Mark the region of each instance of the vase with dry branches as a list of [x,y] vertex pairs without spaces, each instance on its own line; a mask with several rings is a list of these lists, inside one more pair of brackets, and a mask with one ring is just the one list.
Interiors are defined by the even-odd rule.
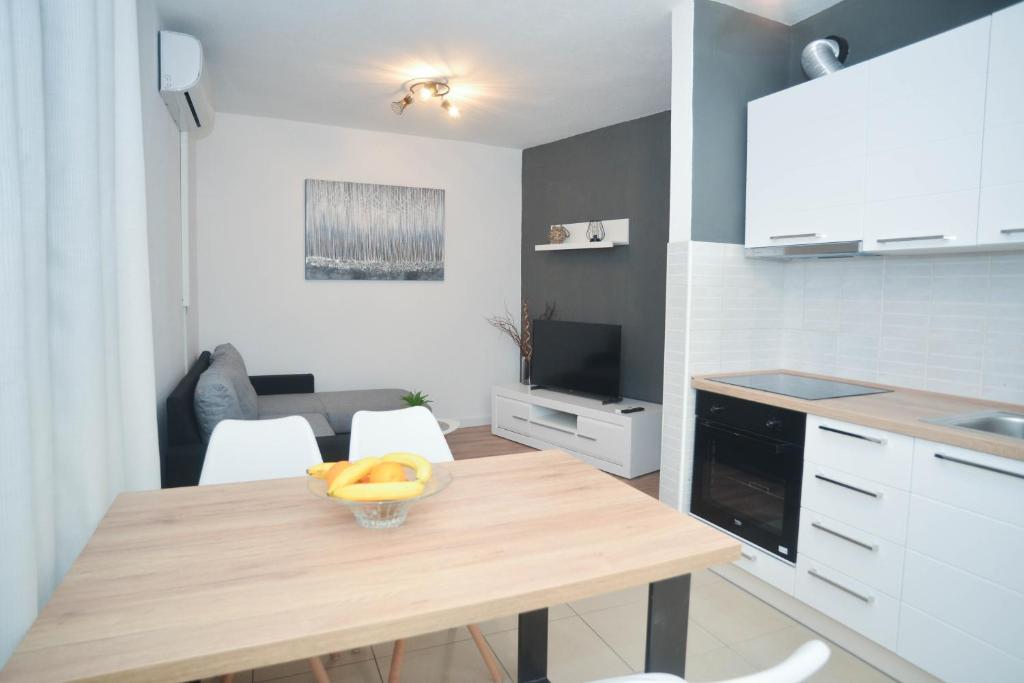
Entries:
[[[523,300],[521,306],[521,311],[518,321],[506,307],[505,314],[487,318],[488,323],[511,339],[518,349],[520,356],[520,382],[524,384],[530,384],[531,366],[533,355],[533,324],[531,319],[527,302]],[[538,320],[551,320],[555,314],[555,303],[545,303],[544,312],[538,316]]]

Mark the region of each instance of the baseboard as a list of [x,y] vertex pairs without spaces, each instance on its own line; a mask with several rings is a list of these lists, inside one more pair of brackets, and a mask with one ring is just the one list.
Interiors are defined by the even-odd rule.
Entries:
[[877,669],[903,683],[942,683],[938,679],[900,657],[895,653],[868,639],[790,595],[772,586],[738,567],[725,565],[710,568],[717,574],[833,642]]
[[467,427],[474,427],[487,425],[491,425],[491,415],[481,417],[460,417],[456,418],[460,424],[460,428]]

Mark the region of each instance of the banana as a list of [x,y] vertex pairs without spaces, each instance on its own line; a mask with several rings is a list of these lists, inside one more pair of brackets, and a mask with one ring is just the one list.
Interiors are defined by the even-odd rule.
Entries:
[[330,495],[347,500],[363,502],[373,502],[401,500],[416,497],[423,493],[424,484],[418,481],[407,481],[405,482],[373,483],[356,483],[345,486],[336,491],[332,491]]
[[374,457],[366,457],[351,464],[335,476],[333,480],[329,485],[328,494],[334,496],[343,488],[357,482],[371,470],[373,466],[380,462],[380,458]]
[[335,463],[333,462],[324,462],[308,468],[306,471],[309,476],[322,479],[326,477],[327,473]]
[[381,457],[381,461],[396,462],[411,468],[415,470],[417,482],[426,483],[432,477],[432,465],[427,459],[417,454],[405,452],[392,452]]

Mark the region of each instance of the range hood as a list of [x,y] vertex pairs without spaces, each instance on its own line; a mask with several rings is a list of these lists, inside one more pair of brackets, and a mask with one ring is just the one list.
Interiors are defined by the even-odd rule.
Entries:
[[804,258],[845,258],[863,255],[861,241],[855,241],[783,245],[748,248],[745,251],[747,257],[756,258],[791,259]]

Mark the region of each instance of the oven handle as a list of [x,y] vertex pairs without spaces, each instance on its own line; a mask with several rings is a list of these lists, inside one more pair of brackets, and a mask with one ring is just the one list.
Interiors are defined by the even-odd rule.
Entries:
[[698,419],[697,426],[711,430],[748,441],[755,442],[763,448],[771,449],[773,455],[789,455],[795,450],[799,452],[802,451],[802,447],[795,444],[764,439],[757,436],[744,433],[720,424],[703,419]]

